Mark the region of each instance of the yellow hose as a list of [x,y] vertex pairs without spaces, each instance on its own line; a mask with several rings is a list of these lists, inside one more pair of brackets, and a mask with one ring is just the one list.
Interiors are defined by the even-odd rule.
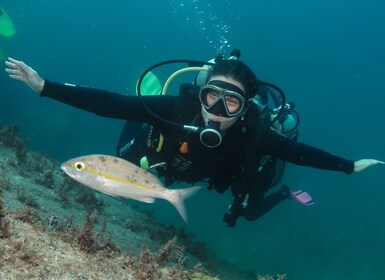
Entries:
[[[174,78],[180,74],[192,71],[207,71],[210,69],[206,67],[187,67],[179,70],[178,70],[171,75],[170,76],[165,83],[162,91],[162,95],[165,95],[169,86],[169,85]],[[163,145],[164,139],[162,135],[163,134],[160,134],[158,147],[157,147],[156,151],[159,152],[161,151]]]

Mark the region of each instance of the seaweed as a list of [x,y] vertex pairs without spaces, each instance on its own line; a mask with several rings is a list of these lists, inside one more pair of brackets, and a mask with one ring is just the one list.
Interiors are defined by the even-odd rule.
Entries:
[[80,249],[88,253],[94,253],[98,250],[97,249],[94,232],[94,225],[96,218],[97,212],[95,211],[86,216],[85,220],[83,224],[83,227],[80,233],[77,238],[77,242],[80,246]]
[[[81,185],[78,189],[77,187],[77,193],[75,199],[76,202],[83,205],[85,208],[90,209],[95,209],[95,208],[101,211],[102,211],[103,202],[97,198],[95,194],[96,192],[88,188],[86,188],[82,186]],[[77,183],[76,186],[80,186]]]
[[9,179],[7,178],[0,177],[0,190],[5,190],[9,191],[11,188],[11,184]]
[[74,187],[77,183],[69,177],[66,176],[60,185],[55,190],[55,192],[58,197],[59,201],[61,201],[61,207],[65,208],[69,208],[71,206],[69,197],[69,193]]
[[95,253],[99,251],[103,251],[103,253],[110,256],[121,252],[116,244],[111,241],[111,236],[107,236],[106,231],[107,226],[108,222],[106,218],[103,219],[102,226],[99,232],[95,234],[95,227],[98,211],[94,210],[93,212],[88,214],[85,218],[81,229],[77,230],[75,226],[72,227],[76,237],[76,242],[80,247],[81,250],[87,253]]
[[54,183],[53,171],[51,170],[44,170],[42,173],[42,174],[41,178],[38,178],[34,180],[37,183],[50,189],[53,189],[55,181]]
[[5,218],[5,214],[6,214],[3,207],[2,191],[0,187],[0,238],[6,238],[10,236],[10,222]]
[[[171,279],[178,279],[183,280],[192,279],[192,276],[200,270],[201,266],[199,265],[190,270],[184,270],[184,266],[186,259],[184,252],[185,246],[177,244],[177,238],[175,237],[166,242],[156,253],[151,253],[146,243],[143,243],[139,257],[129,256],[125,264],[133,273],[134,278],[137,280],[148,280]],[[162,270],[167,263],[173,263],[174,265],[166,270]]]
[[38,209],[40,208],[40,206],[34,198],[33,196],[26,194],[26,192],[22,190],[19,190],[17,193],[17,198],[20,202],[29,207],[35,208]]
[[0,144],[1,144],[14,150],[16,155],[19,160],[24,161],[26,156],[26,152],[27,150],[24,141],[18,136],[19,130],[19,128],[17,124],[12,124],[11,126],[1,128],[0,131]]
[[40,217],[38,214],[36,209],[31,207],[28,207],[14,212],[10,212],[9,215],[13,218],[17,220],[19,220],[25,223],[27,223],[36,226],[36,227],[41,226],[42,222]]
[[[7,182],[1,175],[0,180],[0,238],[6,238],[10,236],[10,222],[6,219],[5,214],[6,216],[6,211],[4,210],[3,203],[3,189],[8,188],[9,184],[8,180]],[[1,170],[0,170],[1,173],[3,171]]]

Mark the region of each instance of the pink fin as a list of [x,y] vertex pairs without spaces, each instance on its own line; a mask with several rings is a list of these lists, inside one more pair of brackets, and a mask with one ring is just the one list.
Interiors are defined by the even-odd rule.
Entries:
[[308,193],[301,190],[297,190],[299,191],[291,192],[290,191],[290,196],[297,202],[303,205],[308,206],[313,205],[314,203],[311,196]]

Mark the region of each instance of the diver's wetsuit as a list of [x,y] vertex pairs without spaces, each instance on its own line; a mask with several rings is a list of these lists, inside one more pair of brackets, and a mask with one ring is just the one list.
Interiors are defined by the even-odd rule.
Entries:
[[[164,143],[160,152],[154,152],[148,156],[150,165],[160,162],[166,162],[166,168],[158,169],[159,174],[165,176],[166,185],[176,181],[182,181],[191,183],[208,179],[210,187],[222,193],[231,186],[235,200],[233,204],[235,219],[240,215],[244,215],[249,221],[255,219],[265,213],[281,200],[288,197],[284,191],[262,202],[267,188],[260,180],[258,172],[259,162],[262,156],[270,154],[294,164],[341,172],[348,174],[352,173],[354,168],[354,162],[290,139],[270,128],[262,129],[262,125],[258,123],[259,113],[256,106],[251,106],[244,118],[240,119],[225,132],[222,144],[216,148],[208,148],[201,143],[197,133],[189,133],[180,128],[166,124],[146,111],[138,96],[127,96],[87,87],[65,85],[46,81],[41,96],[46,96],[81,109],[89,111],[101,116],[119,119],[148,123],[163,135]],[[166,119],[184,124],[205,127],[201,112],[201,106],[197,97],[197,89],[188,89],[187,99],[175,96],[143,96],[143,101],[154,113]],[[250,194],[247,208],[238,207],[246,194]],[[188,152],[184,155],[179,151],[181,144],[188,141]],[[139,166],[138,158],[134,157],[131,161]]]

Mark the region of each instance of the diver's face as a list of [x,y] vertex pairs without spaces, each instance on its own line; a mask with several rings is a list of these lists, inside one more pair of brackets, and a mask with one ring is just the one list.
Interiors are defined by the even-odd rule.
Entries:
[[199,95],[200,100],[205,109],[210,113],[218,116],[228,118],[233,117],[237,117],[244,113],[244,107],[247,101],[243,96],[245,90],[242,84],[235,80],[224,76],[217,76],[212,77],[201,89]]
[[[242,85],[235,80],[229,79],[223,76],[217,76],[210,79],[204,89],[204,98],[203,102],[206,106],[208,108],[212,106],[217,102],[221,100],[226,110],[225,116],[229,117],[234,116],[241,110],[244,104],[244,100],[243,96],[244,90]],[[234,87],[237,91],[233,91],[228,87]],[[223,86],[220,84],[223,82]],[[214,85],[211,84],[214,83]]]
[[233,96],[223,94],[220,89],[213,89],[209,91],[208,91],[206,95],[206,103],[208,107],[212,106],[214,104],[219,101],[220,98],[224,98],[223,99],[225,103],[225,107],[229,113],[229,114],[233,114],[239,111],[240,107],[241,107],[241,103],[239,99]]
[[231,78],[224,76],[212,76],[206,86],[202,87],[200,95],[202,105],[202,112],[204,119],[221,123],[220,128],[224,130],[233,125],[242,113],[246,101],[243,96],[246,88],[239,82]]

